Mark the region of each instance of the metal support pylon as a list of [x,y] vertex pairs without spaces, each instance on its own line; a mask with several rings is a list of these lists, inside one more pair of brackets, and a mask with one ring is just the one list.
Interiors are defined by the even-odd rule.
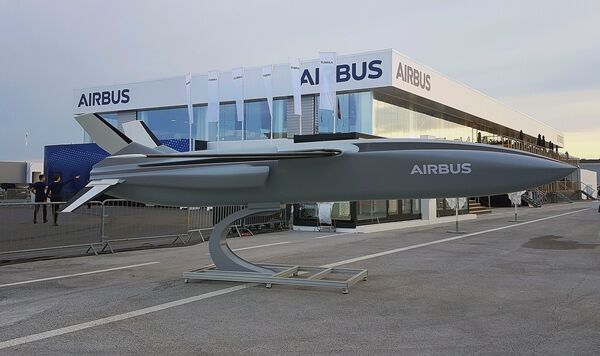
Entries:
[[[270,264],[255,264],[245,260],[234,253],[228,245],[226,239],[230,226],[236,221],[252,215],[263,214],[271,214],[280,210],[280,204],[253,204],[241,210],[227,216],[215,226],[210,236],[209,245],[209,253],[215,265],[183,273],[183,278],[186,283],[192,280],[204,280],[257,283],[264,283],[268,289],[274,284],[310,287],[320,287],[340,289],[344,294],[348,293],[349,287],[361,280],[366,281],[368,271],[362,269],[332,268],[309,266],[301,266]],[[335,279],[335,276],[342,276],[342,279]]]
[[280,204],[254,204],[227,216],[215,226],[210,236],[209,245],[209,249],[210,255],[217,269],[225,271],[268,273],[275,273],[273,271],[247,261],[235,254],[230,248],[227,243],[227,237],[229,230],[229,226],[236,221],[252,215],[267,214],[277,212],[280,208]]

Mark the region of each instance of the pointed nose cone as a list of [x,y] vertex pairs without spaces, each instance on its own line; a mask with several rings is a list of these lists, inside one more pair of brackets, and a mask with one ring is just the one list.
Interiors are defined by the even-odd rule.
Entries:
[[577,167],[563,162],[557,161],[550,161],[552,162],[548,162],[548,168],[546,168],[549,174],[555,175],[559,179],[564,177],[569,174],[573,172],[577,169]]
[[554,160],[548,159],[537,159],[533,165],[529,168],[529,174],[535,175],[535,178],[539,185],[546,184],[561,179],[575,171],[577,167],[566,163]]

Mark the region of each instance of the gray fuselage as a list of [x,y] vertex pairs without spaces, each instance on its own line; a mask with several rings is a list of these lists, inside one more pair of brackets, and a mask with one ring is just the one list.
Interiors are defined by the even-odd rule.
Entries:
[[[209,150],[170,155],[116,155],[106,159],[94,167],[91,173],[91,179],[120,178],[123,182],[110,189],[109,194],[125,199],[156,204],[184,206],[219,205],[258,203],[293,203],[297,202],[419,198],[435,198],[492,195],[517,191],[539,186],[564,177],[576,168],[563,162],[524,152],[495,146],[450,141],[385,139],[326,141],[325,142],[273,144],[268,141],[249,150]],[[289,158],[286,153],[301,154]]]

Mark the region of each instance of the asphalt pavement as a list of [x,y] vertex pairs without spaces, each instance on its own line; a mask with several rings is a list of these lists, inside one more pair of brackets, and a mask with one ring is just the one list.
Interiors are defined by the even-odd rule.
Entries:
[[364,234],[346,233],[279,232],[229,240],[229,244],[243,257],[255,262],[336,266],[369,269],[369,280],[355,284],[346,296],[335,290],[278,286],[268,290],[263,285],[217,282],[182,283],[181,273],[209,264],[208,244],[13,264],[0,267],[0,354],[118,354],[161,355],[165,354],[224,355],[336,354],[377,355],[504,355],[508,354],[573,355],[600,355],[600,219],[597,203],[572,203],[520,209],[519,222],[512,222],[512,209],[496,209],[494,213],[459,225],[465,234],[449,234],[454,224],[448,224]]

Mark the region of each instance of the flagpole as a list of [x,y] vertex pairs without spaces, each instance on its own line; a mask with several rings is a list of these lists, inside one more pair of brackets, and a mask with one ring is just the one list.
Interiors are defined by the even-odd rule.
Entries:
[[[333,122],[333,131],[334,135],[336,133],[337,125],[337,114],[336,116],[337,109],[336,105],[331,105],[334,107],[333,114],[333,118],[332,116]],[[335,93],[335,89],[334,92],[334,100],[337,100]]]

